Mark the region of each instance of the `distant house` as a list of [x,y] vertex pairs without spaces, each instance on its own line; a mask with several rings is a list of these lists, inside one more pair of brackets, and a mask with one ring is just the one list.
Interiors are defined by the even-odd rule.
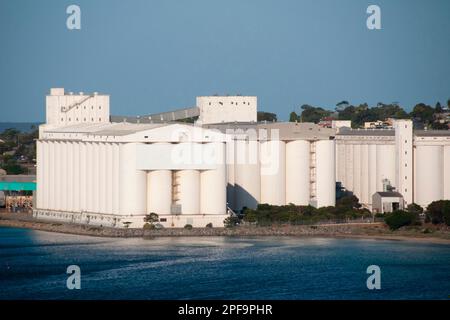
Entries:
[[404,210],[404,201],[403,197],[399,192],[389,191],[384,191],[382,192],[376,192],[372,197],[372,211],[375,213],[389,213],[398,210]]

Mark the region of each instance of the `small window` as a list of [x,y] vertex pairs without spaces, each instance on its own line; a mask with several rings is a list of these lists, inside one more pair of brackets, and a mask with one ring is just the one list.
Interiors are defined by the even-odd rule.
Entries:
[[101,121],[101,118],[99,118],[99,121]]
[[84,122],[86,122],[86,118],[84,118]]
[[101,106],[99,106],[99,110],[101,110]]
[[63,121],[63,118],[61,118],[61,121]]
[[167,220],[167,218],[160,218],[160,220],[158,221],[162,222],[166,222]]
[[145,139],[149,138],[147,137],[149,136],[144,136]]
[[85,111],[86,110],[86,106],[84,106]]
[[94,108],[94,106],[91,106],[92,111]]
[[94,118],[91,118],[92,123],[94,120]]

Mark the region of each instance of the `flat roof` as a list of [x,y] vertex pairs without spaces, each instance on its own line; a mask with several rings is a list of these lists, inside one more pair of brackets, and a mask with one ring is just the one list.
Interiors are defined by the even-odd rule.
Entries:
[[340,128],[339,132],[336,134],[339,136],[395,136],[395,130],[393,129],[356,129],[344,128]]
[[376,192],[376,194],[378,194],[383,197],[404,197],[398,192],[391,191],[388,191],[384,192]]

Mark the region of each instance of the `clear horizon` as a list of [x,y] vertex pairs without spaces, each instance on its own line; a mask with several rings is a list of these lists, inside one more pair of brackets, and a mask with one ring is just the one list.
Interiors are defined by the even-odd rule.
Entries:
[[[444,105],[450,97],[450,21],[448,17],[450,2],[445,0],[425,1],[379,1],[283,0],[212,1],[202,0],[179,1],[171,0],[135,0],[126,2],[113,0],[77,1],[81,9],[81,30],[68,30],[66,26],[66,9],[73,1],[59,1],[1,0],[0,5],[0,38],[3,44],[0,56],[1,122],[39,122],[45,119],[45,97],[51,87],[64,87],[67,91],[100,92],[111,95],[111,115],[136,115],[153,113],[194,106],[196,96],[218,94],[241,94],[258,96],[259,111],[275,112],[280,120],[288,120],[290,112],[305,104],[331,109],[340,101],[346,100],[355,105],[398,102],[407,111],[420,102],[434,106],[438,101]],[[371,3],[381,7],[381,30],[370,30],[366,28],[367,8]]]

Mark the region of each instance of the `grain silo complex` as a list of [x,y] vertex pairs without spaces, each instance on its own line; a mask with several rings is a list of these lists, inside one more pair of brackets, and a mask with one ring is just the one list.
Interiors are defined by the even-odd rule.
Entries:
[[[101,94],[67,93],[61,88],[52,89],[46,100],[47,122],[41,126],[37,146],[37,200],[34,215],[39,218],[118,227],[142,227],[145,215],[153,212],[159,215],[159,222],[165,227],[182,227],[187,224],[200,228],[210,223],[214,226],[223,226],[223,220],[233,211],[238,211],[245,207],[255,208],[259,202],[280,205],[291,203],[301,205],[328,206],[335,204],[334,151],[333,130],[321,128],[312,124],[276,123],[257,123],[257,97],[239,96],[224,96],[198,97],[196,107],[154,115],[135,117],[109,116],[109,97]],[[196,123],[176,122],[178,120],[197,117]]]
[[246,207],[254,208],[260,203],[278,205],[293,204],[320,207],[335,206],[337,182],[358,196],[365,207],[372,208],[372,195],[389,186],[401,194],[407,203],[417,202],[423,206],[434,200],[450,198],[450,136],[440,132],[413,131],[410,121],[399,121],[394,130],[354,130],[347,128],[324,128],[311,123],[257,122],[257,98],[253,96],[205,96],[197,98],[196,106],[163,113],[136,117],[110,115],[109,96],[100,94],[68,93],[60,88],[52,88],[46,99],[46,123],[40,126],[37,144],[37,192],[34,213],[36,218],[115,227],[142,227],[147,214],[156,212],[163,227],[182,227],[189,223],[195,227],[205,227],[208,223],[220,227],[227,216]]

